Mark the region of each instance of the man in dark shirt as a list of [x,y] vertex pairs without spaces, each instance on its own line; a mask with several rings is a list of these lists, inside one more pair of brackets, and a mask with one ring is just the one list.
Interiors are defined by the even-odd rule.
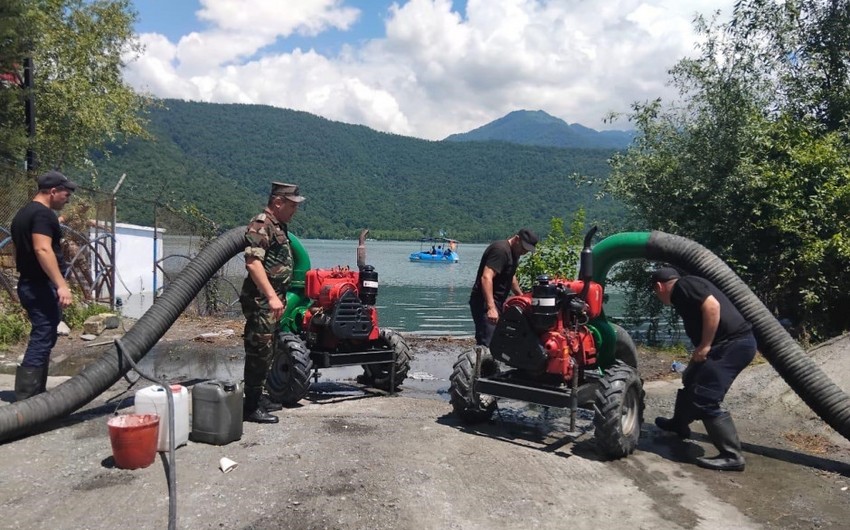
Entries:
[[61,316],[61,310],[71,305],[72,296],[64,276],[66,265],[63,260],[60,243],[62,233],[60,225],[54,210],[61,210],[69,200],[77,185],[57,171],[50,171],[37,177],[38,191],[33,200],[17,212],[11,224],[11,235],[15,247],[16,267],[19,274],[17,293],[31,323],[31,332],[23,360],[16,370],[15,389],[16,399],[22,400],[45,391],[51,351],[57,341],[57,329]]
[[490,342],[503,305],[510,293],[523,294],[515,276],[520,256],[533,251],[538,241],[537,235],[529,229],[523,228],[507,240],[495,241],[488,246],[481,258],[469,301],[470,307],[476,330],[475,334],[476,344],[488,346]]
[[697,464],[708,469],[743,471],[745,463],[736,429],[729,412],[721,409],[721,403],[736,377],[753,360],[756,350],[756,341],[751,331],[752,327],[722,292],[710,282],[697,276],[681,276],[674,268],[664,267],[652,272],[651,279],[653,289],[663,304],[673,306],[682,319],[688,336],[695,347],[688,367],[683,375],[683,389],[678,390],[673,418],[657,418],[655,422],[658,427],[687,439],[690,435],[689,423],[698,419],[702,420],[710,439],[721,453],[712,458],[699,457]]

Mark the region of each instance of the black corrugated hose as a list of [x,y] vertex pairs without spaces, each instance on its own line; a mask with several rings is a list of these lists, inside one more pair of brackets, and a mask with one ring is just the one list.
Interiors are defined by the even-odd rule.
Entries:
[[681,268],[689,273],[703,277],[715,284],[730,300],[753,326],[760,352],[780,375],[814,412],[845,438],[850,439],[850,397],[829,379],[749,288],[726,264],[710,251],[701,245],[685,238],[661,232],[653,231],[647,244],[647,259],[667,262]]
[[[182,313],[213,275],[233,257],[244,249],[244,228],[234,228],[213,241],[192,260],[168,286],[152,306],[121,339],[122,346],[134,361],[138,361],[150,350]],[[106,390],[131,368],[122,358],[116,346],[112,346],[101,358],[87,366],[77,375],[48,391],[19,402],[0,408],[0,442],[6,441],[30,434],[33,430],[51,420],[66,416],[86,404]]]

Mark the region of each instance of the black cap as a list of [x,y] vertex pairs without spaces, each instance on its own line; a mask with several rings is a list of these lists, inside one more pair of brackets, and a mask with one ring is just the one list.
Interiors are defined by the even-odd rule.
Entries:
[[530,252],[535,250],[535,247],[539,239],[535,232],[530,229],[526,228],[521,228],[517,234],[519,237],[525,250]]
[[77,188],[77,184],[69,180],[66,176],[59,172],[54,170],[52,170],[40,175],[37,179],[39,190],[44,190],[53,188],[62,187],[67,189],[73,191]]
[[652,272],[651,277],[651,281],[653,284],[657,282],[663,283],[671,280],[680,278],[680,274],[675,268],[671,267],[662,267]]

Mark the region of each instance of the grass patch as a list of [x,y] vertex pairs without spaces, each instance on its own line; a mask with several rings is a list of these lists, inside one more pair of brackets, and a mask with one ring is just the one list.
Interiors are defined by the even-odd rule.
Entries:
[[10,346],[19,343],[28,337],[31,327],[25,312],[22,307],[8,296],[5,291],[0,291],[0,350],[8,350]]
[[30,332],[31,327],[29,322],[23,311],[4,311],[0,315],[0,350],[7,350],[11,345],[19,343],[28,337]]
[[650,346],[643,344],[639,345],[638,349],[649,354],[662,358],[673,360],[686,361],[690,359],[690,354],[683,343],[678,343],[677,344],[661,346]]
[[[18,344],[26,340],[30,334],[31,326],[25,311],[20,305],[6,297],[0,300],[0,351],[6,351],[13,345]],[[94,315],[110,312],[109,307],[97,304],[77,302],[63,311],[62,320],[72,329],[82,328],[86,319]]]
[[89,317],[100,314],[110,312],[110,308],[103,305],[92,303],[75,303],[63,311],[63,321],[72,329],[77,329],[82,327],[84,323]]

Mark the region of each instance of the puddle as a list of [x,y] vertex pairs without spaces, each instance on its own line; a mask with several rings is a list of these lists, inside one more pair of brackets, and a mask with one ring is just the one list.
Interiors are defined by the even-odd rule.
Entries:
[[[241,380],[243,376],[244,352],[241,344],[226,343],[222,345],[188,340],[160,342],[137,364],[141,370],[159,380],[182,383],[188,386],[204,380]],[[470,347],[471,343],[417,337],[408,340],[413,358],[410,369],[402,387],[402,395],[412,398],[437,400],[448,403],[450,380],[453,365],[460,353]],[[498,420],[511,424],[551,433],[569,431],[569,410],[544,407],[519,401],[500,400]],[[360,365],[321,368],[310,392],[318,399],[329,399],[362,396],[364,392],[356,382],[356,377],[363,372]],[[75,375],[88,363],[109,350],[105,349],[85,355],[72,355],[51,368],[51,375]],[[577,430],[586,430],[592,419],[592,412],[580,408],[577,417]],[[138,377],[131,373],[131,380]]]

